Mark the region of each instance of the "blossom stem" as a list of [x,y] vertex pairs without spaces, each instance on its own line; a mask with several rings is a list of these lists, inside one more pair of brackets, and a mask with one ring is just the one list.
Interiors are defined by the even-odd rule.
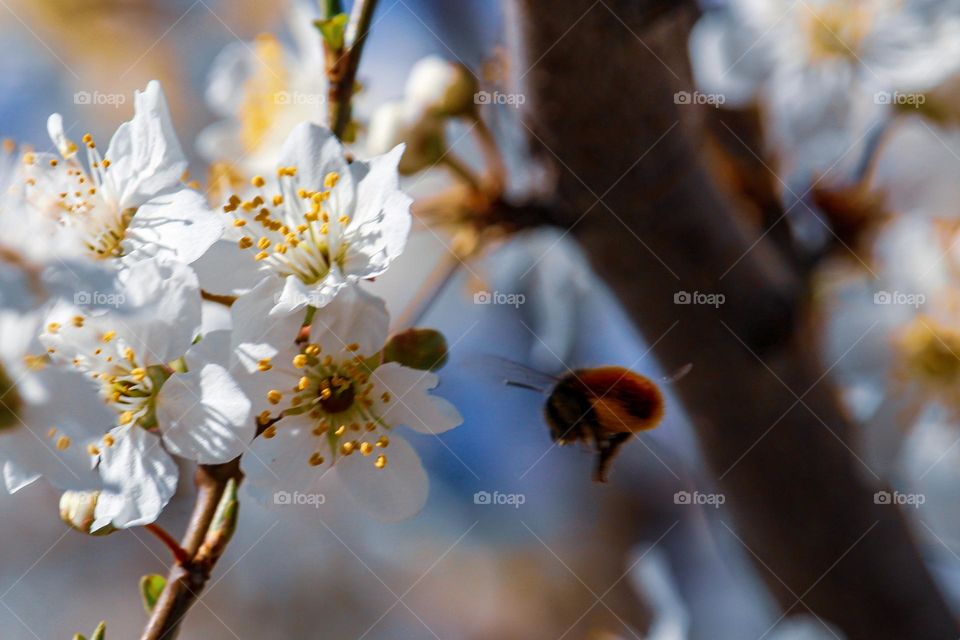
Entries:
[[506,169],[501,152],[493,132],[482,117],[477,115],[474,129],[477,140],[484,157],[488,173],[489,189],[493,197],[499,197],[502,193],[506,183]]
[[355,0],[345,36],[345,45],[342,51],[333,51],[325,43],[326,68],[329,84],[329,126],[336,136],[342,139],[351,119],[352,99],[359,62],[378,0]]
[[189,555],[171,535],[164,529],[158,525],[154,524],[148,524],[144,528],[151,533],[161,541],[173,554],[174,558],[178,564],[184,564],[189,563],[190,559]]
[[[225,546],[230,536],[214,530],[219,524],[218,511],[222,513],[221,503],[231,486],[235,487],[243,478],[238,458],[228,463],[216,465],[198,465],[195,480],[197,491],[195,506],[186,532],[180,546],[186,555],[184,563],[179,561],[171,567],[166,584],[153,610],[140,640],[174,640],[179,632],[181,622],[198,598]],[[213,552],[208,548],[213,539],[222,547]],[[235,503],[232,510],[235,516],[236,508]]]
[[457,177],[463,181],[478,193],[483,193],[480,181],[473,171],[459,158],[451,152],[447,152],[440,160],[439,163],[446,167]]
[[879,130],[874,133],[869,139],[863,155],[857,175],[860,183],[868,185],[873,181],[882,152],[889,140],[892,136],[892,132],[900,119],[894,118],[880,125]]

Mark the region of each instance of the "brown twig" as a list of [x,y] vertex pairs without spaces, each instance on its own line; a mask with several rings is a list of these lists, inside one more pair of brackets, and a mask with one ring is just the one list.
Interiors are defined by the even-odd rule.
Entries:
[[329,84],[328,93],[329,110],[328,115],[330,129],[341,139],[351,120],[353,94],[362,51],[365,44],[378,0],[356,0],[353,6],[349,23],[346,30],[343,49],[337,51],[331,50],[328,44],[324,44],[327,66],[326,72]]
[[230,538],[221,539],[220,548],[215,552],[202,552],[210,539],[219,537],[211,529],[226,489],[231,480],[239,483],[242,477],[238,458],[228,463],[217,465],[199,465],[195,477],[197,496],[192,516],[180,547],[187,556],[186,561],[179,561],[170,569],[165,586],[154,608],[140,640],[174,640],[178,634],[181,622],[197,599],[209,578],[212,569]]
[[190,557],[187,553],[167,531],[158,525],[154,524],[148,524],[144,528],[151,533],[161,541],[172,553],[176,562],[182,565],[186,564],[190,562]]

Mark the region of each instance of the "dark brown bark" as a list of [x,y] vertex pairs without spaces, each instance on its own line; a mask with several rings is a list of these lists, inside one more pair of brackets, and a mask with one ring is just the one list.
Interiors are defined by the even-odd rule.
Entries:
[[[854,426],[846,419],[824,374],[833,363],[818,362],[816,345],[805,324],[805,282],[768,238],[761,240],[759,231],[743,225],[702,164],[700,119],[694,107],[674,104],[675,91],[691,90],[685,40],[695,14],[690,5],[608,0],[516,0],[524,55],[517,64],[524,75],[529,138],[539,157],[557,166],[555,209],[566,213],[551,221],[572,228],[599,273],[616,294],[638,327],[653,342],[678,323],[654,350],[667,371],[692,361],[694,370],[676,386],[693,422],[704,452],[736,516],[744,541],[764,565],[757,568],[784,609],[797,614],[807,609],[841,628],[850,639],[957,638],[960,629],[921,561],[905,520],[895,507],[874,504],[873,493],[881,487],[851,451]],[[676,291],[724,294],[722,307],[673,304]]]

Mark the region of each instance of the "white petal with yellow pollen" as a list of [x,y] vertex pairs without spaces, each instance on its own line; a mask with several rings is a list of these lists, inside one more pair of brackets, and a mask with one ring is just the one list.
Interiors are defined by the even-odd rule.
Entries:
[[[47,367],[42,370],[19,377],[16,393],[21,395],[19,418],[6,428],[0,428],[0,466],[7,491],[12,493],[42,477],[59,489],[91,489],[100,486],[100,479],[93,467],[97,457],[91,455],[89,447],[98,443],[101,435],[113,423],[114,415],[99,399],[93,386],[79,374]],[[63,411],[64,406],[71,409],[67,412]],[[10,402],[8,394],[4,401]]]
[[327,128],[311,123],[302,123],[293,129],[280,151],[279,158],[279,166],[296,168],[295,182],[297,186],[316,191],[324,187],[327,176],[333,173],[340,177],[333,189],[330,199],[338,211],[348,213],[353,210],[356,187],[345,156],[345,150],[337,137]]
[[355,354],[370,356],[380,351],[386,341],[389,325],[389,315],[383,300],[365,291],[359,285],[346,288],[329,304],[316,313],[310,330],[310,342],[319,345],[322,355],[332,355],[334,359],[351,358]]
[[372,468],[371,458],[356,454],[339,457],[333,469],[340,484],[367,510],[379,520],[387,522],[396,522],[413,516],[425,506],[429,488],[429,481],[418,454],[404,438],[393,434],[390,439],[387,464],[381,469]]
[[209,248],[192,266],[198,275],[200,284],[203,290],[217,295],[244,295],[268,275],[262,270],[260,263],[243,254],[237,247],[237,240],[224,238],[216,241]]
[[247,372],[254,373],[262,361],[269,360],[287,364],[300,351],[295,342],[304,319],[305,312],[288,316],[270,317],[269,312],[274,305],[278,290],[275,281],[268,278],[263,280],[248,293],[238,298],[231,308],[231,318],[233,329],[233,350],[239,362]]

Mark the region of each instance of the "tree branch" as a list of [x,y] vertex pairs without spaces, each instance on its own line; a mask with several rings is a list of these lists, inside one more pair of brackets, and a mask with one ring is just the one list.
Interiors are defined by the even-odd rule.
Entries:
[[[874,503],[873,494],[880,486],[849,448],[855,429],[838,404],[835,391],[822,379],[830,364],[817,361],[814,337],[806,327],[806,283],[757,228],[743,226],[728,198],[717,189],[701,162],[702,118],[695,107],[675,105],[674,92],[691,89],[686,56],[687,31],[695,16],[691,3],[676,3],[663,12],[661,3],[614,0],[593,5],[590,0],[514,0],[519,16],[526,78],[528,138],[540,157],[557,166],[556,208],[569,214],[558,222],[572,228],[597,271],[617,295],[635,323],[651,341],[661,338],[653,349],[667,371],[693,361],[694,371],[677,385],[708,461],[717,475],[748,546],[762,562],[758,570],[786,612],[806,608],[839,627],[852,639],[956,638],[960,633],[956,622],[921,561],[907,525],[898,509]],[[727,302],[719,307],[673,304],[678,290],[724,294]]]
[[349,23],[346,30],[344,49],[334,52],[326,43],[324,44],[327,62],[327,77],[329,82],[328,95],[329,110],[328,119],[330,128],[341,140],[351,120],[352,108],[352,98],[361,56],[377,4],[377,0],[355,0]]
[[[217,465],[198,465],[195,477],[197,492],[195,506],[181,546],[191,560],[187,563],[176,563],[169,572],[166,584],[153,610],[140,640],[174,640],[177,636],[182,621],[203,590],[213,568],[229,540],[229,534],[225,538],[211,529],[217,522],[218,508],[230,481],[239,483],[242,477],[238,458],[228,463]],[[209,550],[210,543],[216,541],[217,550]]]

